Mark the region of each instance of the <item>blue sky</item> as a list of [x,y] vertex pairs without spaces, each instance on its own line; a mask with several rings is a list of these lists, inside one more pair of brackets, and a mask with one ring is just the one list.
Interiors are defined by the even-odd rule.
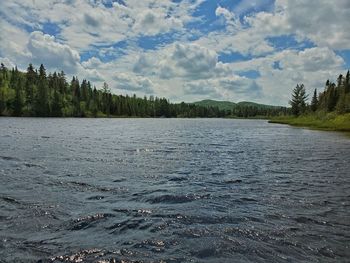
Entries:
[[173,101],[192,101],[204,99],[212,99],[238,101],[246,100],[279,105],[287,105],[292,88],[298,83],[304,83],[310,93],[315,88],[322,89],[327,79],[335,80],[340,73],[344,74],[350,66],[350,32],[347,21],[350,16],[350,4],[348,0],[336,0],[332,1],[320,0],[183,0],[126,0],[122,1],[102,0],[15,0],[0,2],[0,24],[3,37],[0,43],[0,61],[9,66],[17,65],[21,69],[25,70],[29,62],[38,67],[42,62],[49,71],[64,70],[69,78],[74,75],[91,80],[98,88],[106,81],[114,92],[120,94],[154,95],[169,98]]

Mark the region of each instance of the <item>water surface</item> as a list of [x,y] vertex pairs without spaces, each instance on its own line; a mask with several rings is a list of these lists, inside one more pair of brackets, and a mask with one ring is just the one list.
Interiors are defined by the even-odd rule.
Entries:
[[33,118],[0,118],[0,262],[95,262],[104,260],[154,262],[345,262],[350,259],[350,140],[342,134],[307,130],[255,120],[199,119],[55,119]]

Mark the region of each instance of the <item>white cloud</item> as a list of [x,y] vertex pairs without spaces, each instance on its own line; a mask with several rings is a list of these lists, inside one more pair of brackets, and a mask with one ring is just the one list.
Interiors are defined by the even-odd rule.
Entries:
[[239,14],[241,14],[250,11],[254,11],[258,10],[271,2],[270,0],[241,0],[238,5],[236,5],[234,9],[234,13]]
[[218,6],[215,11],[215,15],[219,17],[222,16],[225,18],[225,22],[231,27],[230,30],[230,31],[241,28],[241,23],[240,25],[239,17],[237,17],[235,13],[231,12],[227,9],[220,6]]
[[82,64],[85,68],[94,69],[92,68],[97,68],[102,65],[103,65],[102,61],[98,58],[94,57],[91,57],[89,60],[82,62]]
[[118,89],[119,89],[131,92],[141,92],[141,94],[151,94],[154,92],[153,87],[154,86],[151,80],[147,78],[134,75],[130,73],[118,73],[112,78],[116,81],[115,82],[114,86]]
[[236,75],[214,78],[203,80],[195,80],[183,83],[184,91],[185,95],[191,95],[198,98],[204,99],[211,98],[223,100],[240,101],[249,99],[250,100],[257,100],[262,93],[262,88],[257,84],[255,80],[250,79]]
[[[272,21],[272,19],[263,19],[266,21],[261,21],[264,13],[259,13],[249,17],[245,17],[243,25],[235,13],[219,6],[216,10],[216,16],[225,16],[226,26],[226,31],[214,31],[203,37],[199,38],[196,42],[201,45],[219,52],[225,53],[238,52],[245,55],[263,55],[272,52],[274,49],[266,39],[267,36],[278,35],[281,30],[276,31],[276,28],[281,27],[283,23],[281,23],[279,15],[275,15],[269,14],[269,18],[273,17],[277,21]],[[268,24],[273,24],[274,26],[269,27]]]
[[[273,10],[262,12],[250,12],[259,9],[266,1],[243,1],[232,11],[220,6],[214,10],[218,20],[226,28],[204,34],[195,29],[186,29],[186,23],[193,21],[205,21],[205,17],[194,17],[190,15],[203,0],[186,0],[179,2],[168,0],[133,0],[125,1],[125,5],[115,2],[109,7],[104,6],[105,0],[93,1],[74,0],[69,2],[65,1],[24,0],[2,1],[0,11],[0,26],[1,31],[0,52],[1,60],[9,65],[16,64],[24,70],[31,61],[37,65],[42,63],[50,70],[65,70],[70,78],[72,74],[89,79],[98,87],[102,86],[103,81],[107,81],[114,92],[135,93],[142,96],[152,94],[167,97],[175,101],[191,101],[204,98],[212,98],[237,101],[248,100],[274,104],[287,103],[292,88],[298,83],[304,83],[310,93],[313,88],[321,88],[327,78],[333,78],[343,71],[344,61],[334,50],[350,49],[350,32],[347,28],[350,5],[348,0],[324,1],[276,0]],[[269,41],[269,37],[292,35],[299,41],[309,40],[313,42],[315,47],[299,51],[290,49],[278,50]],[[153,36],[173,32],[174,43],[162,43],[152,50],[141,50],[135,40],[142,36]],[[228,54],[237,52],[252,59],[241,62],[225,63],[218,61],[218,54]],[[59,32],[54,36],[41,33],[46,22],[54,23]],[[259,73],[254,79],[243,76],[241,72],[255,70]],[[199,35],[199,40],[189,41],[192,34]],[[85,61],[81,62],[81,57],[86,58],[86,54],[94,54]],[[242,13],[247,13],[247,17],[238,17]],[[113,45],[123,39],[123,44]]]
[[0,18],[0,28],[1,32],[0,41],[0,55],[5,56],[9,59],[16,63],[24,61],[26,64],[30,59],[31,53],[26,49],[26,45],[29,35],[26,31],[14,26],[6,21]]
[[[237,72],[248,70],[258,70],[261,76],[256,81],[259,86],[263,87],[263,97],[265,102],[274,104],[277,102],[286,105],[290,97],[291,91],[298,83],[302,83],[306,86],[307,90],[310,94],[316,88],[320,90],[324,87],[324,84],[327,79],[333,79],[343,71],[344,63],[343,59],[328,48],[321,48],[315,47],[303,51],[287,50],[275,53],[265,57],[250,60],[242,62],[232,63],[231,66]],[[275,63],[279,63],[279,67],[274,67]]]
[[285,4],[286,16],[290,25],[299,37],[313,41],[316,45],[323,46],[327,46],[334,49],[350,49],[350,32],[349,28],[350,6],[350,1],[346,0],[335,0],[331,1],[323,0],[311,0],[307,1],[299,0],[288,0]]
[[115,1],[111,7],[107,7],[100,1],[92,1],[78,0],[66,2],[62,1],[26,0],[13,0],[2,3],[0,14],[10,21],[14,24],[30,26],[36,30],[42,30],[44,23],[50,22],[58,25],[60,29],[60,33],[57,37],[73,48],[80,51],[89,49],[92,45],[97,46],[113,44],[126,39],[133,38],[143,35],[155,35],[176,30],[184,30],[183,25],[192,20],[191,13],[201,2],[200,0],[187,0],[176,3],[170,0],[155,1],[153,0],[145,0],[141,1],[133,0],[126,1],[125,6]]
[[180,75],[185,77],[192,78],[206,78],[211,76],[212,72],[211,72],[216,66],[217,61],[217,57],[216,53],[198,45],[185,45],[176,43],[174,46],[172,53],[170,57],[168,57],[170,64],[173,60],[175,69],[179,72]]
[[182,29],[183,25],[182,21],[178,18],[171,17],[167,18],[167,14],[162,13],[158,13],[152,10],[147,10],[139,12],[135,18],[135,22],[132,27],[132,30],[136,33],[142,35],[148,35],[150,36],[171,31],[176,30]]
[[306,2],[302,0],[278,0],[275,4],[275,9],[271,12],[263,12],[253,13],[243,18],[243,25],[237,18],[237,14],[251,7],[261,5],[256,1],[242,1],[240,5],[232,12],[220,6],[216,8],[216,15],[225,17],[226,25],[226,31],[214,31],[200,38],[197,43],[222,53],[238,52],[247,55],[265,55],[274,51],[274,47],[266,39],[270,37],[288,35],[295,35],[298,41],[309,40],[318,46],[326,46],[333,49],[338,50],[350,49],[350,30],[346,30],[348,27],[348,19],[350,16],[350,2],[347,0],[337,0],[333,1],[321,0],[312,0]]
[[5,57],[4,59],[4,57],[0,57],[0,61],[3,65],[4,63],[4,66],[8,68],[12,68],[16,66],[15,63],[14,63],[9,59]]
[[39,64],[44,63],[47,67],[51,68],[55,68],[59,65],[61,69],[68,73],[75,73],[80,62],[80,56],[78,52],[71,48],[67,45],[56,42],[54,37],[43,33],[38,31],[35,31],[30,34],[27,46],[32,55],[33,62]]
[[331,49],[327,48],[311,48],[303,51],[297,52],[289,50],[282,52],[275,56],[276,58],[280,58],[282,69],[304,72],[307,74],[310,72],[315,72],[323,70],[337,70],[344,64],[344,60],[340,57],[335,54]]

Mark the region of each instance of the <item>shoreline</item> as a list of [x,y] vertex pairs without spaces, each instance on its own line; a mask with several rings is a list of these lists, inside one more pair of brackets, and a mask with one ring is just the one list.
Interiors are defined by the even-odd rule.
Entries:
[[350,114],[342,114],[330,113],[326,114],[322,113],[315,113],[317,114],[312,114],[295,117],[293,116],[288,116],[273,118],[268,121],[270,123],[280,124],[284,124],[297,127],[312,129],[312,130],[331,131],[350,133]]
[[249,120],[268,120],[271,118],[263,116],[251,117],[234,117],[230,116],[220,117],[186,117],[182,116],[176,117],[164,117],[144,116],[146,117],[138,116],[95,116],[97,117],[91,116],[62,116],[58,117],[50,116],[8,116],[2,115],[0,118],[37,118],[58,119],[63,119],[67,118],[74,119],[129,119],[181,119],[228,119]]

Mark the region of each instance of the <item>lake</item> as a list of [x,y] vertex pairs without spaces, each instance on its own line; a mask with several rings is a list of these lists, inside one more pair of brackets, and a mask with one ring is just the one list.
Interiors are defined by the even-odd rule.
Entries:
[[88,119],[0,118],[0,262],[120,262],[237,262],[347,262],[350,256],[350,138],[338,133],[315,131],[268,123],[264,120],[197,119]]

